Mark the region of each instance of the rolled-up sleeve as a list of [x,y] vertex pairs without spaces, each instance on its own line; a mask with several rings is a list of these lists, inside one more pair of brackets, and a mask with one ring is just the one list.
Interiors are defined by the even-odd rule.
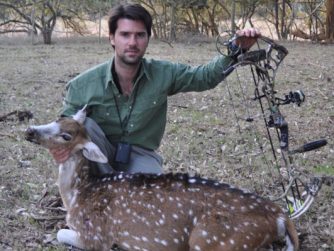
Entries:
[[194,67],[188,65],[182,64],[175,64],[173,75],[173,83],[169,91],[169,95],[172,95],[181,92],[197,91],[198,92],[208,90],[213,88],[217,86],[224,78],[223,72],[233,61],[230,57],[218,56],[213,59],[213,60],[206,64]]

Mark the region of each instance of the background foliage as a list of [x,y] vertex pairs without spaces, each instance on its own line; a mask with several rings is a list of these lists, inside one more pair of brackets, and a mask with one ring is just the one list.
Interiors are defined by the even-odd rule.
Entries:
[[[148,9],[154,18],[153,33],[156,38],[173,41],[185,34],[211,36],[215,36],[225,30],[233,30],[243,28],[247,26],[254,26],[256,21],[260,20],[266,24],[273,36],[279,39],[288,39],[297,37],[317,41],[334,42],[334,0],[328,0],[211,0],[133,0]],[[99,22],[99,34],[101,38],[101,18],[106,15],[112,6],[129,1],[105,0],[74,0],[70,1],[60,0],[1,0],[0,5],[0,33],[16,33],[41,34],[45,44],[50,44],[55,26],[57,22],[62,22],[65,28],[82,35],[87,34],[86,21]]]

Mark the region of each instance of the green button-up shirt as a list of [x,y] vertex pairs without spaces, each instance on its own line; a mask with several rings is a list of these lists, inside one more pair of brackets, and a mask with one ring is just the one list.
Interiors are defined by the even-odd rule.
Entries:
[[[167,100],[168,96],[181,92],[198,91],[203,91],[213,88],[223,80],[223,70],[232,63],[232,59],[228,57],[219,56],[207,64],[194,67],[183,64],[151,59],[142,59],[140,71],[133,87],[139,90],[133,91],[129,98],[122,95],[114,82],[112,75],[112,67],[113,59],[97,66],[79,75],[68,83],[65,104],[62,114],[69,117],[86,104],[88,105],[90,112],[89,116],[97,122],[112,143],[121,142],[126,142],[146,148],[154,150],[158,148],[162,139],[166,124]],[[117,111],[118,106],[122,121],[126,119],[132,108],[132,112],[124,131],[122,129]],[[136,94],[135,102],[133,101]]]

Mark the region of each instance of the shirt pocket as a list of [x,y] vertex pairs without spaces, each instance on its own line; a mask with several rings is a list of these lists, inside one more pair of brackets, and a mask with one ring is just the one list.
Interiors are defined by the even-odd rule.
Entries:
[[112,105],[105,106],[107,105],[97,105],[92,107],[92,113],[91,118],[94,119],[105,133],[106,135],[115,134],[121,134],[122,131],[121,128],[120,122],[118,117],[117,110],[116,106],[111,104]]
[[139,98],[136,101],[129,123],[130,130],[135,130],[142,129],[148,124],[154,122],[160,122],[162,118],[166,116],[167,104],[167,95],[160,94],[155,96]]

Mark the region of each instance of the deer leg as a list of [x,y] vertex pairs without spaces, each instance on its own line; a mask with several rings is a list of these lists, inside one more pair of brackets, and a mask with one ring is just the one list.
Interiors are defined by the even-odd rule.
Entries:
[[57,234],[57,238],[58,242],[76,247],[82,249],[84,249],[85,248],[78,234],[78,233],[73,230],[67,229],[60,229]]
[[[266,246],[274,240],[277,235],[276,231],[268,223],[264,218],[253,216],[253,218],[248,220],[242,218],[238,218],[238,216],[215,214],[209,216],[207,215],[201,218],[192,231],[190,235],[189,242],[190,250],[193,251],[207,250],[214,251],[228,251],[257,250],[262,247]],[[262,220],[260,225],[258,220]]]

